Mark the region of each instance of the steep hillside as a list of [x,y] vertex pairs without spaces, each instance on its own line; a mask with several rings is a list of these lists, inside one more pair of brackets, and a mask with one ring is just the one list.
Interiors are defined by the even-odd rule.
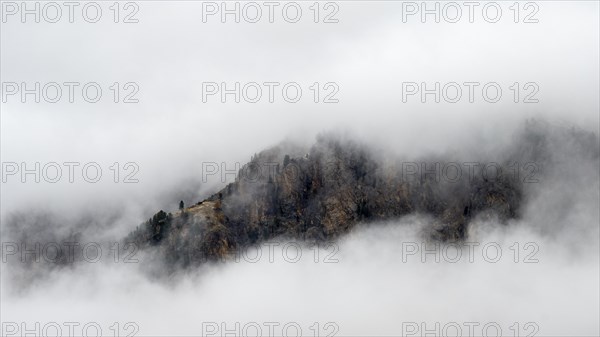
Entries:
[[578,151],[577,155],[598,161],[597,135],[576,129],[557,127],[538,122],[529,122],[512,144],[492,160],[463,162],[443,157],[407,161],[393,160],[375,155],[377,151],[360,144],[334,136],[321,136],[305,155],[290,157],[281,146],[261,152],[242,168],[237,179],[206,200],[173,214],[161,211],[129,235],[125,241],[137,243],[140,247],[156,249],[168,264],[185,266],[203,261],[222,258],[235,250],[281,236],[311,241],[334,240],[362,222],[389,220],[413,213],[427,214],[434,219],[423,235],[432,240],[451,241],[465,239],[470,221],[477,217],[498,219],[500,223],[519,217],[529,186],[542,183],[547,170],[552,170],[561,159],[554,153],[557,144],[568,142],[569,149]]

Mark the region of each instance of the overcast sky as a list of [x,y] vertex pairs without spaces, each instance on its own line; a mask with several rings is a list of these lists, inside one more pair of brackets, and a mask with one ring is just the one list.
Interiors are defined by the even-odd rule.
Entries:
[[[261,4],[263,15],[256,25],[243,20],[253,15],[250,7],[237,24],[230,14],[222,24],[219,14],[203,16],[203,5],[198,2],[140,2],[133,18],[139,23],[114,23],[114,12],[107,3],[101,3],[102,15],[97,23],[86,23],[78,6],[74,11],[74,23],[69,23],[67,7],[58,23],[46,23],[44,18],[53,18],[52,9],[36,23],[30,14],[23,25],[19,14],[6,15],[2,28],[2,81],[29,84],[78,82],[73,103],[68,102],[68,88],[63,85],[63,96],[58,103],[34,103],[32,94],[21,104],[18,94],[8,96],[2,106],[2,162],[32,163],[99,162],[105,177],[96,185],[88,184],[79,176],[74,184],[65,183],[66,177],[54,184],[21,183],[18,175],[9,177],[3,187],[2,214],[22,206],[24,202],[67,204],[71,206],[98,198],[112,200],[115,193],[127,198],[150,198],[167,187],[199,176],[202,162],[246,162],[252,154],[288,138],[312,141],[316,133],[339,128],[375,141],[385,142],[409,156],[424,149],[439,151],[470,142],[475,133],[489,134],[493,140],[499,127],[534,116],[563,120],[588,128],[598,129],[598,3],[589,1],[536,3],[539,8],[520,8],[518,23],[514,23],[516,13],[504,2],[497,24],[484,21],[495,16],[492,8],[484,18],[480,5],[474,9],[473,23],[469,22],[468,8],[463,6],[461,20],[455,24],[444,21],[455,16],[450,7],[437,24],[430,14],[422,24],[419,14],[403,16],[403,5],[389,2],[339,2],[336,9],[320,6],[319,21],[337,19],[337,23],[315,23],[311,3],[301,2],[302,15],[296,24],[284,21],[294,16],[291,8],[285,18],[280,7],[274,7],[273,23],[269,23],[268,8]],[[258,103],[234,103],[231,94],[224,105],[217,94],[202,101],[202,82],[226,82],[230,89],[235,84],[278,82],[272,104],[268,100],[268,88],[263,85],[263,96]],[[431,89],[435,84],[478,82],[473,103],[468,102],[468,87],[462,86],[463,96],[458,103],[434,103],[431,94],[424,105],[416,94],[402,101],[403,82],[426,82]],[[139,165],[139,184],[110,184],[111,164],[133,162]],[[122,88],[126,82],[135,82],[140,90],[134,95],[140,103],[114,103],[110,86],[119,81],[121,100],[135,88]],[[81,88],[87,82],[98,82],[104,93],[99,103],[87,103],[82,99]],[[498,103],[485,103],[480,90],[487,82],[499,83],[504,93]],[[304,92],[297,103],[285,103],[280,89],[288,82],[297,82]],[[319,81],[321,101],[336,88],[323,88],[328,81],[337,84],[336,103],[313,103],[312,83]],[[514,103],[511,88],[514,82],[520,83],[520,103]],[[521,103],[533,90],[539,103]],[[120,8],[120,22],[135,8]],[[533,12],[538,23],[522,23]],[[523,88],[529,82],[537,83],[537,87]],[[88,17],[93,17],[94,9],[88,9]]]

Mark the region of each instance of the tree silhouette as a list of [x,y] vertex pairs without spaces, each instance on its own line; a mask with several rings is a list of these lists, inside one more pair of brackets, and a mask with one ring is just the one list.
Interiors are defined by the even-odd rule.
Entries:
[[289,155],[286,154],[284,158],[283,165],[284,168],[289,164],[290,160],[290,159]]

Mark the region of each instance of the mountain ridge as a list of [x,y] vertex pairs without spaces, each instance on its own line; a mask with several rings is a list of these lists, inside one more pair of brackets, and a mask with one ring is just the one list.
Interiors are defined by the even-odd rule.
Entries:
[[[420,213],[430,215],[434,219],[424,235],[427,240],[450,241],[465,240],[470,221],[477,218],[495,219],[502,223],[519,218],[526,196],[526,185],[539,182],[543,175],[542,168],[553,166],[552,146],[554,134],[565,134],[584,155],[598,160],[597,134],[575,129],[558,128],[536,121],[527,123],[512,147],[503,151],[496,162],[479,162],[480,166],[487,167],[488,173],[472,174],[475,170],[457,180],[449,173],[451,169],[457,170],[458,162],[442,158],[399,163],[397,159],[385,161],[375,155],[375,151],[363,144],[329,135],[318,137],[316,142],[304,156],[291,157],[280,147],[275,147],[253,156],[250,162],[242,166],[236,180],[206,199],[173,214],[160,211],[128,235],[125,241],[134,243],[143,249],[156,247],[168,265],[185,267],[197,263],[224,258],[239,249],[282,236],[313,242],[335,240],[362,222],[393,220],[409,214]],[[443,169],[434,170],[435,167],[446,167],[446,174],[440,179]],[[490,166],[497,172],[492,180],[489,171]],[[413,171],[423,167],[422,173]]]

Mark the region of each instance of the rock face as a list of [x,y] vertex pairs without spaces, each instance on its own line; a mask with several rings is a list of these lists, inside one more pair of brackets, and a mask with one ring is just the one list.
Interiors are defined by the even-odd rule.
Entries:
[[465,239],[469,222],[476,217],[493,217],[503,222],[520,216],[528,184],[543,183],[543,169],[552,166],[556,159],[552,154],[553,134],[558,133],[568,138],[587,157],[598,160],[597,136],[580,130],[570,129],[556,129],[543,123],[536,122],[528,124],[513,145],[506,149],[493,161],[460,161],[441,158],[406,161],[384,159],[371,149],[356,143],[335,137],[320,137],[305,155],[289,155],[281,146],[256,154],[249,163],[243,166],[237,179],[206,200],[171,215],[161,211],[129,235],[125,241],[137,243],[138,247],[156,249],[169,265],[186,266],[203,261],[222,258],[232,251],[280,236],[312,241],[333,240],[347,232],[361,222],[389,220],[413,213],[427,214],[434,219],[425,235],[434,240],[449,241]]

